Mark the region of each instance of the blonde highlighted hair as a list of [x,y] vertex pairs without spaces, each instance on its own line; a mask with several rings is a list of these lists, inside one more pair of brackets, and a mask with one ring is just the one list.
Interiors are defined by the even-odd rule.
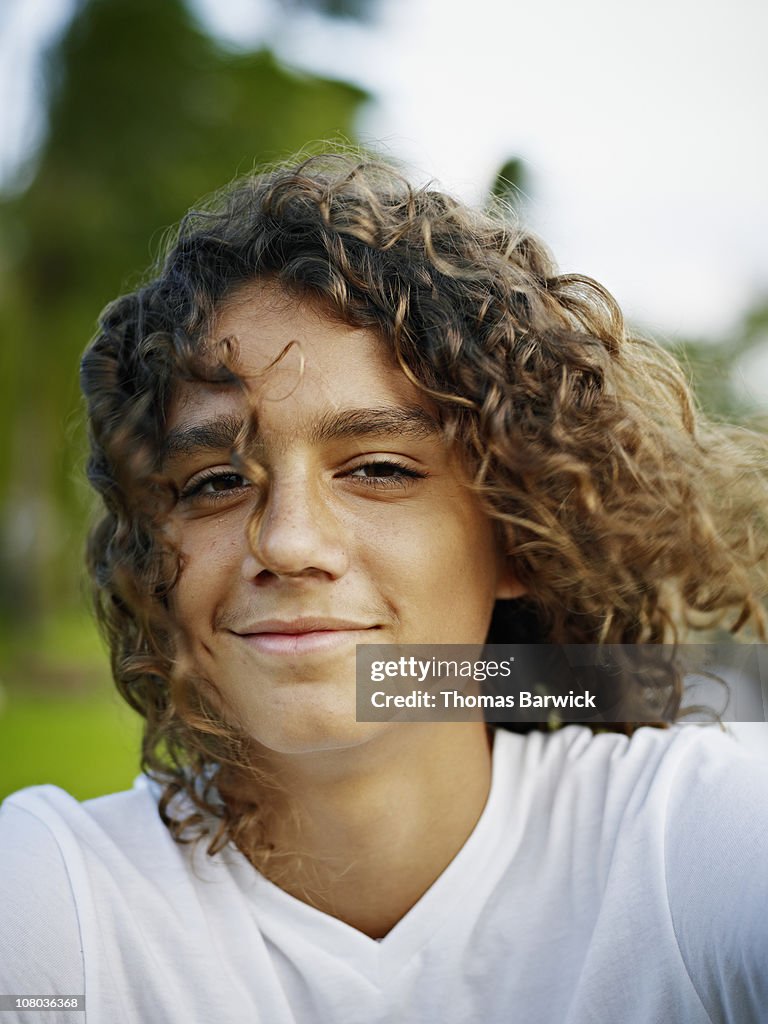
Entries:
[[[689,630],[718,626],[766,638],[768,519],[768,446],[763,435],[708,422],[697,409],[681,368],[657,344],[629,333],[614,298],[594,280],[574,274],[560,275],[542,243],[508,219],[480,212],[431,187],[414,187],[387,163],[334,153],[243,178],[185,217],[156,273],[141,289],[110,304],[82,361],[82,380],[90,423],[89,478],[104,500],[104,512],[92,532],[88,554],[99,618],[110,644],[114,676],[120,693],[145,717],[143,768],[164,783],[163,813],[176,836],[210,833],[212,851],[230,839],[267,849],[260,813],[243,784],[248,741],[218,720],[189,671],[181,671],[166,601],[179,568],[161,541],[160,523],[174,501],[161,475],[166,408],[179,378],[212,373],[201,357],[211,319],[234,289],[260,276],[322,304],[330,316],[378,331],[411,381],[433,399],[448,440],[461,446],[474,470],[476,487],[502,535],[527,597],[498,606],[488,638],[496,642],[655,643],[684,638]],[[680,706],[680,680],[673,678],[663,700],[669,718]],[[173,798],[182,792],[198,810],[180,820],[173,815]]]

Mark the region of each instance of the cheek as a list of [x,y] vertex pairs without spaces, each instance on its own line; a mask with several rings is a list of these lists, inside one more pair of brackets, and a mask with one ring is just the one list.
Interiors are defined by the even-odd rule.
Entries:
[[425,643],[439,635],[439,642],[479,642],[485,639],[495,599],[498,575],[498,556],[493,528],[485,515],[464,500],[455,499],[442,503],[442,508],[414,518],[396,530],[380,529],[364,548],[368,575],[377,581],[378,588],[395,612],[398,621],[407,628],[409,635],[420,635]]
[[180,570],[177,584],[174,590],[172,606],[179,622],[190,626],[193,636],[207,623],[212,624],[219,604],[228,592],[240,579],[241,546],[238,538],[226,529],[223,519],[212,523],[187,524],[180,545]]
[[461,598],[468,613],[471,607],[483,617],[492,607],[495,601],[498,577],[495,548],[481,532],[475,534],[473,543],[467,544],[463,532],[457,531],[450,546],[446,548],[441,577],[440,592],[444,600],[455,606],[456,600]]
[[401,587],[422,584],[443,592],[445,581],[462,582],[462,590],[470,585],[494,591],[498,575],[500,558],[493,525],[471,496],[464,493],[453,493],[443,498],[437,507],[424,509],[400,520],[396,526],[380,521],[361,535],[358,529],[359,549],[376,564],[378,574],[396,577]]
[[440,531],[444,570],[463,579],[465,588],[487,589],[494,593],[498,575],[499,557],[495,531],[492,523],[471,494],[463,493],[455,496],[453,501],[449,503],[450,514],[445,515]]

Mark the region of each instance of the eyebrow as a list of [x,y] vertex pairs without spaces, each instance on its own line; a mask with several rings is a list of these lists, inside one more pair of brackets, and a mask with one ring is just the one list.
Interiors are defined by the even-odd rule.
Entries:
[[396,435],[414,438],[425,438],[437,433],[439,429],[436,419],[423,408],[416,406],[393,407],[350,409],[334,413],[327,413],[309,425],[307,433],[310,441],[315,443],[374,435]]
[[234,416],[222,416],[203,422],[173,429],[167,434],[161,454],[163,461],[207,451],[229,450],[235,447],[241,435],[243,428],[243,421]]
[[[312,445],[335,440],[387,435],[417,439],[423,439],[438,434],[440,429],[437,420],[424,409],[417,406],[405,407],[355,408],[325,414],[307,424],[303,432]],[[173,429],[167,434],[162,453],[163,461],[207,451],[233,450],[243,439],[246,433],[244,421],[234,416],[221,416],[203,422]],[[259,445],[260,437],[257,429],[254,440]]]

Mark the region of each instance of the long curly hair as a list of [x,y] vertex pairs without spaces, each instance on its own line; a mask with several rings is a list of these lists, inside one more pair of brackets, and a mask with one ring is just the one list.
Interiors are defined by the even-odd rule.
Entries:
[[[174,495],[160,472],[166,412],[177,381],[231,373],[202,356],[212,318],[235,287],[261,277],[321,304],[334,318],[379,332],[406,375],[437,407],[447,441],[461,447],[474,473],[474,486],[502,534],[527,597],[496,605],[489,642],[654,644],[685,637],[689,630],[721,626],[766,638],[768,483],[766,438],[747,430],[710,423],[699,413],[680,367],[657,343],[629,334],[615,300],[598,282],[576,274],[560,275],[543,244],[507,216],[479,212],[430,187],[413,187],[392,165],[335,153],[288,164],[238,181],[186,215],[151,280],[108,306],[81,363],[90,427],[89,479],[104,501],[103,513],[91,533],[88,555],[98,617],[109,643],[119,693],[144,717],[143,768],[164,785],[160,811],[177,839],[209,835],[209,853],[232,841],[253,851],[268,851],[268,832],[247,777],[269,786],[248,755],[247,739],[217,717],[177,647],[167,599],[178,575],[178,559],[162,537]],[[665,680],[664,717],[675,718],[682,700],[680,679]],[[177,812],[175,798],[182,795],[186,812]]]

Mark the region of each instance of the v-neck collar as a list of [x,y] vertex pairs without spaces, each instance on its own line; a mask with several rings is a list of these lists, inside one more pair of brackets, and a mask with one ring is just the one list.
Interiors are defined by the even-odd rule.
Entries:
[[[515,789],[514,757],[523,737],[497,729],[494,739],[490,790],[482,813],[469,837],[450,863],[400,921],[380,940],[373,939],[348,924],[292,896],[254,870],[242,853],[230,862],[246,895],[256,922],[265,939],[280,947],[295,946],[297,939],[344,960],[375,984],[382,984],[394,975],[438,932],[449,925],[456,912],[469,901],[482,902],[497,880],[498,874],[509,861],[512,846],[520,841],[512,824],[516,817],[511,813]],[[500,856],[503,846],[507,855]]]

